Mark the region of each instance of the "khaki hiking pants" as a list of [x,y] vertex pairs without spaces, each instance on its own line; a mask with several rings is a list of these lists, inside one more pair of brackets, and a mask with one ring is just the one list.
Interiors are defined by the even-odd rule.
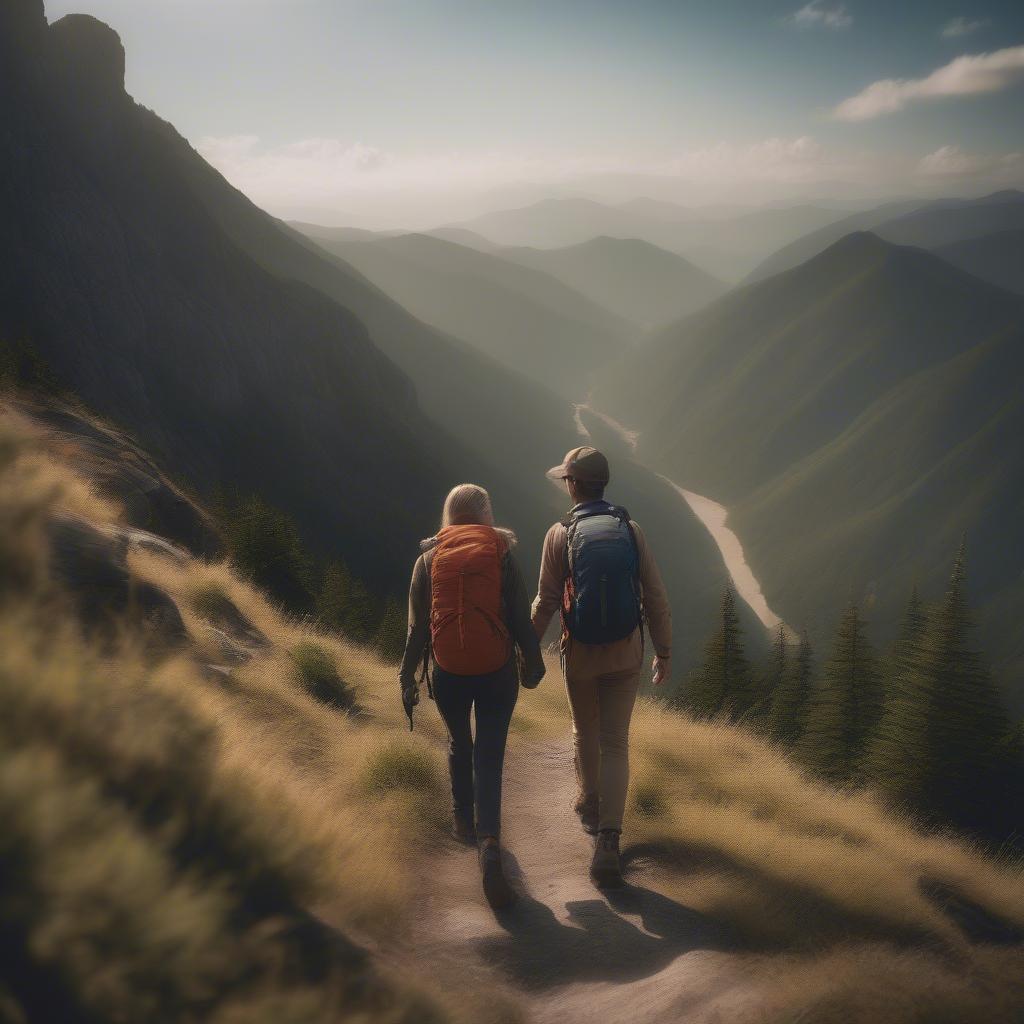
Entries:
[[643,659],[643,644],[638,631],[626,640],[606,645],[586,645],[568,640],[563,650],[563,668],[572,718],[576,774],[582,795],[599,794],[600,829],[621,830],[629,780],[628,744],[630,722],[640,684]]

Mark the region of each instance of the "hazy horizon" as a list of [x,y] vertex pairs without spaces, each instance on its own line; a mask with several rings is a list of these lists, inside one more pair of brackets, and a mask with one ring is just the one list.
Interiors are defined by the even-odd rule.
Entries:
[[[128,53],[128,91],[176,125],[207,159],[256,202],[281,217],[376,228],[431,226],[562,195],[616,202],[644,196],[692,206],[816,201],[866,205],[894,197],[970,196],[1024,184],[1024,122],[1017,114],[1024,91],[1024,7],[1001,0],[982,5],[950,2],[902,4],[897,12],[874,0],[672,5],[648,0],[627,10],[606,2],[480,6],[457,0],[344,1],[229,0],[213,7],[190,0],[94,0],[84,8],[120,32]],[[50,20],[83,8],[77,0],[54,0],[46,5]]]

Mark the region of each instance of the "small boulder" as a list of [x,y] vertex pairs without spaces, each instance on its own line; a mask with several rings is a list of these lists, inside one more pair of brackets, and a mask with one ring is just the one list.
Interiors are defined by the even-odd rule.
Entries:
[[57,513],[48,520],[47,529],[51,552],[51,565],[54,577],[69,597],[86,634],[108,639],[115,637],[120,623],[129,622],[141,627],[149,641],[165,647],[178,647],[187,639],[186,629],[176,604],[165,592],[132,576],[126,564],[127,541],[122,537],[105,533],[78,517]]

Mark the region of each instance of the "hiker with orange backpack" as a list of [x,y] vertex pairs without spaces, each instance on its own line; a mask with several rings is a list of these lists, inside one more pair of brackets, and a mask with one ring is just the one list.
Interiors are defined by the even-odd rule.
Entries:
[[574,505],[566,518],[550,528],[544,542],[538,592],[532,607],[532,618],[538,637],[543,637],[556,610],[562,612],[561,659],[572,719],[578,793],[574,808],[585,830],[597,837],[590,872],[598,886],[622,885],[619,844],[629,779],[628,742],[630,721],[640,684],[644,653],[644,624],[648,627],[655,652],[652,669],[654,686],[662,685],[669,676],[672,637],[671,616],[666,590],[643,533],[625,509],[603,500],[610,476],[607,458],[591,446],[581,446],[567,453],[561,464],[548,471],[548,478],[563,482]]
[[[477,842],[485,896],[495,910],[510,906],[517,898],[503,871],[500,843],[502,772],[507,735],[520,685],[533,689],[546,673],[538,638],[532,627],[525,579],[511,551],[517,540],[511,530],[496,528],[488,491],[471,483],[456,486],[445,499],[440,532],[422,543],[423,552],[414,564],[409,597],[409,622],[407,642],[399,673],[404,707],[412,723],[412,711],[419,700],[418,666],[448,730],[454,836],[466,843]],[[470,717],[475,714],[475,741]]]

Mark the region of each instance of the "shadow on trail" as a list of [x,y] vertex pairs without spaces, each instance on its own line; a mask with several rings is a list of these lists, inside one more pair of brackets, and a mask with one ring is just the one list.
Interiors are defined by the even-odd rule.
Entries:
[[[521,895],[517,905],[496,917],[507,935],[480,939],[479,949],[483,958],[507,973],[527,989],[542,989],[580,982],[631,982],[656,974],[682,954],[698,949],[727,949],[735,947],[721,926],[704,916],[649,889],[635,886],[600,893],[595,889],[595,898],[565,903],[571,923],[563,924],[549,907],[529,895]],[[639,918],[640,927],[623,915]]]

